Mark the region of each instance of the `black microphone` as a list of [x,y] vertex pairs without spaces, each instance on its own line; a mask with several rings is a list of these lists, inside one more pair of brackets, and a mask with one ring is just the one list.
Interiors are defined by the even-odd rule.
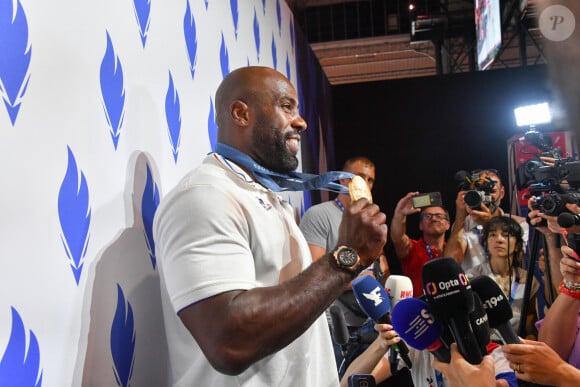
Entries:
[[499,286],[494,280],[487,276],[479,276],[472,279],[471,283],[474,291],[479,295],[486,310],[490,327],[496,329],[506,344],[519,344],[521,342],[510,323],[513,316],[513,312],[510,305],[507,297]]
[[[352,287],[353,293],[362,310],[372,319],[379,323],[391,324],[390,312],[391,308],[388,294],[379,282],[371,276],[366,275],[356,278],[352,283]],[[407,345],[402,341],[391,346],[397,351],[409,369],[413,366],[408,354],[409,352]]]
[[422,277],[426,298],[436,319],[449,325],[460,352],[470,364],[480,364],[483,358],[479,348],[479,344],[471,326],[468,314],[474,311],[474,304],[471,287],[469,280],[458,263],[452,258],[446,257],[432,260],[424,264],[422,271]]
[[347,326],[344,315],[340,307],[336,305],[332,305],[329,310],[330,316],[330,324],[332,336],[336,344],[340,346],[342,353],[343,357],[346,357],[346,344],[348,343],[350,335]]
[[580,215],[567,212],[563,212],[558,216],[557,221],[560,226],[564,228],[568,228],[576,225],[580,225]]
[[479,347],[483,356],[487,355],[487,346],[490,342],[490,328],[486,311],[478,294],[474,290],[472,293],[474,301],[474,311],[469,314],[470,323],[473,331],[479,344]]

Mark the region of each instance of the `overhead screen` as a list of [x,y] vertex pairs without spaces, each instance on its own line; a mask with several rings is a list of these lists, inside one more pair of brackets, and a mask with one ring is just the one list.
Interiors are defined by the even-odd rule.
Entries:
[[475,19],[477,42],[477,60],[479,70],[483,70],[489,67],[496,57],[501,45],[501,26],[500,7],[499,0],[476,0],[475,5]]

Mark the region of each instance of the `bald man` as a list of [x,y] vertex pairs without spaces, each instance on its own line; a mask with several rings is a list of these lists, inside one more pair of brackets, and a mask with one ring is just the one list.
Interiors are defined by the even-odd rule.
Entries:
[[377,206],[363,199],[354,202],[342,219],[338,244],[341,248],[312,263],[308,245],[295,222],[290,207],[272,188],[268,173],[280,176],[297,168],[301,133],[306,129],[306,123],[298,112],[297,93],[289,80],[275,70],[264,67],[248,67],[233,71],[223,80],[216,93],[218,140],[215,153],[208,155],[201,165],[188,174],[161,202],[154,221],[154,232],[170,357],[171,384],[177,386],[338,386],[338,381],[330,338],[323,312],[346,287],[361,266],[366,266],[381,252],[387,237],[386,217]]

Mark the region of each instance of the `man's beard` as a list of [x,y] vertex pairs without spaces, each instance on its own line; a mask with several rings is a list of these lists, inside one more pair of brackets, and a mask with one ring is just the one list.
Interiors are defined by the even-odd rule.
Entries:
[[286,173],[293,171],[298,167],[298,159],[288,149],[286,145],[286,136],[278,130],[272,129],[275,132],[273,138],[269,138],[262,135],[264,126],[258,124],[254,129],[253,133],[252,144],[257,154],[260,158],[259,163],[265,167],[275,172]]

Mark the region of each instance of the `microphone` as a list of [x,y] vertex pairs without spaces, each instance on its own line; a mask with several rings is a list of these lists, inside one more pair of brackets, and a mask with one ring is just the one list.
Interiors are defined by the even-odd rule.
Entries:
[[506,344],[519,344],[521,342],[510,323],[513,316],[513,312],[506,296],[499,286],[494,280],[487,276],[479,276],[472,279],[471,283],[474,291],[480,296],[483,305],[486,310],[490,327],[496,329]]
[[[390,311],[391,307],[389,298],[385,290],[379,282],[371,276],[366,275],[357,278],[352,281],[352,287],[353,293],[362,310],[372,319],[379,323],[391,324]],[[404,341],[400,342],[392,346],[399,354],[409,369],[413,366],[408,354],[409,350]]]
[[343,357],[346,357],[346,344],[348,343],[350,335],[347,327],[344,315],[340,307],[336,305],[332,305],[329,310],[330,318],[330,323],[332,336],[336,344],[338,344],[341,348]]
[[474,304],[474,311],[468,315],[469,317],[472,329],[478,342],[481,353],[484,357],[487,353],[487,346],[490,342],[490,328],[486,311],[478,294],[474,291],[472,293]]
[[411,279],[408,277],[400,275],[390,275],[387,279],[385,285],[385,289],[390,298],[391,306],[394,308],[402,299],[411,298],[413,297],[413,285]]
[[407,298],[402,300],[393,308],[392,317],[392,324],[399,335],[413,348],[420,350],[428,349],[440,362],[450,363],[450,353],[449,346],[439,339],[444,329],[443,325],[436,321],[432,314],[429,306],[425,301],[414,298]]
[[445,257],[426,262],[423,267],[422,272],[423,285],[428,303],[431,307],[436,319],[448,324],[457,343],[458,349],[468,362],[472,364],[480,364],[483,358],[479,349],[479,344],[471,327],[468,315],[475,310],[471,287],[468,279],[458,263],[453,258]]
[[580,225],[580,215],[567,212],[563,212],[558,216],[557,221],[560,226],[564,228],[568,228],[576,225]]

